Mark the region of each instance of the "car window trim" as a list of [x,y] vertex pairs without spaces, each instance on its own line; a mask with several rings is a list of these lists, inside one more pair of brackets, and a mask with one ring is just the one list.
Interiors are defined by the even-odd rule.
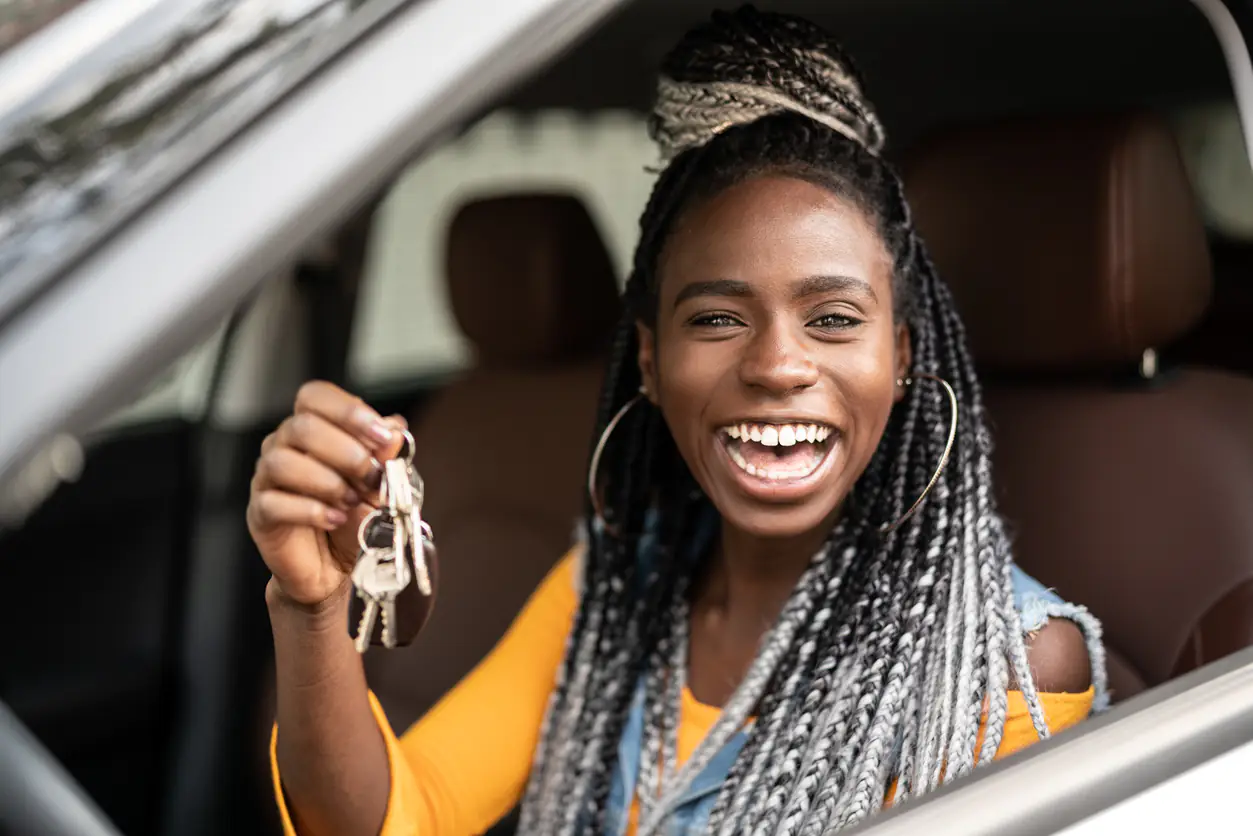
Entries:
[[[491,0],[426,0],[404,7],[336,61],[262,116],[246,131],[147,208],[0,332],[0,379],[11,396],[0,399],[0,486],[13,475],[58,433],[78,434],[137,392],[145,380],[204,336],[268,273],[291,259],[303,244],[330,229],[339,218],[380,189],[418,150],[559,52],[618,6],[623,0],[515,0],[503,7]],[[178,280],[156,280],[156,274],[178,276]]]
[[1013,832],[1019,836],[1052,834],[1253,740],[1253,648],[1248,648],[1139,695],[1051,739],[1033,745],[1005,759],[978,769],[929,795],[877,816],[848,831],[849,836],[992,836]]
[[[0,292],[0,330],[11,319],[66,277],[100,245],[114,235],[126,224],[213,156],[226,150],[233,139],[300,87],[333,64],[335,60],[362,40],[406,4],[423,0],[372,0],[354,13],[342,28],[326,33],[324,40],[299,59],[293,72],[274,87],[269,97],[244,108],[229,121],[210,122],[198,130],[194,137],[185,138],[176,153],[184,154],[179,165],[137,188],[115,215],[82,240],[74,242],[54,262],[36,266],[20,265],[13,274],[5,276]],[[43,45],[38,41],[57,38],[66,27],[96,25],[95,18],[87,18],[88,6],[86,2],[18,48],[33,53]],[[0,61],[0,86],[25,68],[25,63],[13,61],[9,55],[9,62]]]

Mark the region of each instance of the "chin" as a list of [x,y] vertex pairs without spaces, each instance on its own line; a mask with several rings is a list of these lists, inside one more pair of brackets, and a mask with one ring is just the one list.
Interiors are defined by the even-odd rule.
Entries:
[[765,539],[787,540],[810,535],[820,528],[830,529],[834,524],[839,502],[808,503],[792,506],[765,506],[732,500],[725,503],[714,502],[724,520],[736,529],[754,537]]

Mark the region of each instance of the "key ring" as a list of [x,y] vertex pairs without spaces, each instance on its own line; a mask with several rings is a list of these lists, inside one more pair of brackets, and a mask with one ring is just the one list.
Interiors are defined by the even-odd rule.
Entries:
[[403,458],[407,467],[412,467],[416,451],[416,444],[413,434],[407,429],[401,430],[404,443],[400,451],[395,458]]
[[375,509],[364,517],[358,528],[357,537],[360,551],[364,552],[372,548],[368,543],[367,538],[371,525],[381,522],[384,513],[382,509]]

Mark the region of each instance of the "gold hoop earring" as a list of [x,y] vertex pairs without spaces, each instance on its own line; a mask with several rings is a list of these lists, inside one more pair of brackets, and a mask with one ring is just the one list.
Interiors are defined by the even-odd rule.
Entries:
[[587,488],[595,518],[605,529],[610,530],[608,524],[604,517],[602,504],[600,500],[596,486],[600,460],[609,438],[617,426],[629,411],[646,397],[646,389],[642,384],[637,393],[620,408],[610,420],[601,434],[593,451],[589,468],[587,483]]
[[955,440],[958,422],[958,403],[954,391],[949,383],[941,377],[928,374],[918,374],[898,381],[898,385],[911,386],[916,379],[926,379],[939,383],[949,398],[951,410],[949,435],[938,465],[930,480],[920,495],[909,509],[898,519],[892,523],[881,526],[879,530],[881,534],[887,534],[899,527],[915,514],[939,479],[949,460]]

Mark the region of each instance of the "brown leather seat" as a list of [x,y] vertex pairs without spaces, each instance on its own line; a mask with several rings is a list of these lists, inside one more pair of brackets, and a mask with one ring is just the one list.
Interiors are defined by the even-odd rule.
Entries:
[[1147,115],[1023,122],[952,133],[915,150],[905,164],[905,180],[916,221],[962,309],[974,354],[984,374],[987,406],[997,448],[994,460],[999,494],[1022,567],[1069,599],[1087,606],[1104,622],[1113,698],[1124,698],[1253,642],[1253,378],[1196,367],[1154,371],[1145,351],[1171,346],[1201,319],[1211,295],[1211,269],[1205,234],[1173,137],[1164,123]]
[[583,487],[607,345],[620,313],[618,287],[606,247],[581,201],[563,194],[534,194],[480,199],[464,206],[451,223],[446,256],[451,308],[477,354],[471,369],[432,398],[413,427],[418,449],[416,464],[426,483],[425,516],[433,528],[440,555],[440,592],[430,621],[412,647],[367,655],[368,677],[394,725],[401,730],[422,714],[491,650],[537,584],[572,543],[576,520],[583,509]]

